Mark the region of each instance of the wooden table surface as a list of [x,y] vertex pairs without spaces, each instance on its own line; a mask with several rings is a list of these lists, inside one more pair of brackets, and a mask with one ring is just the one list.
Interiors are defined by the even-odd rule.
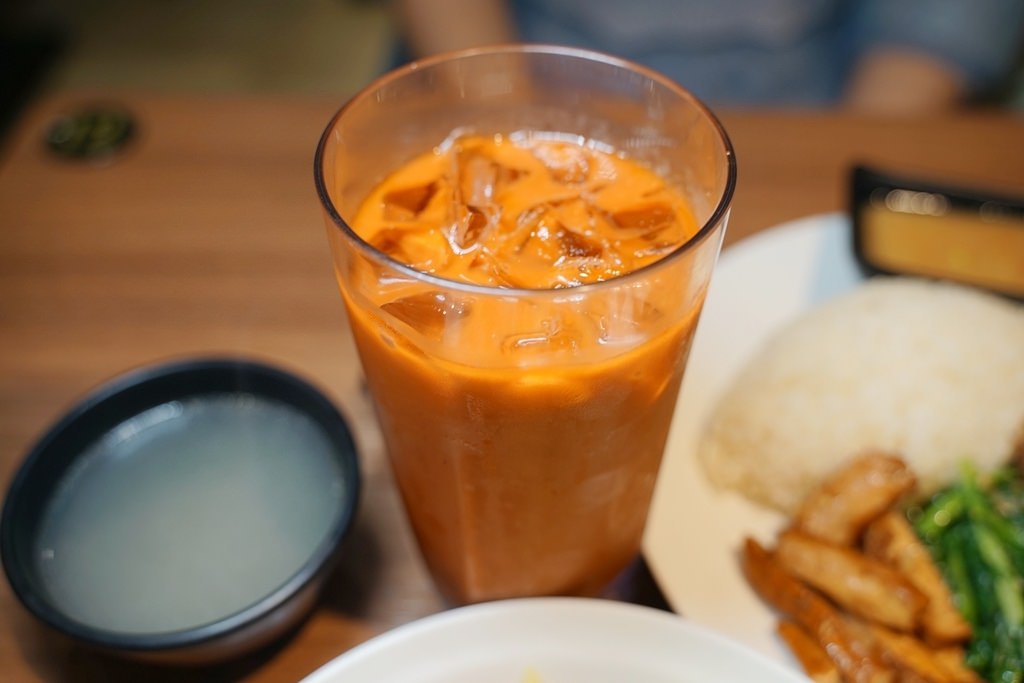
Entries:
[[[170,359],[215,354],[243,355],[280,365],[319,385],[351,420],[360,454],[366,487],[351,540],[315,611],[289,638],[264,651],[229,664],[198,670],[169,670],[95,654],[45,630],[15,599],[6,581],[0,581],[0,679],[14,683],[33,681],[209,680],[287,681],[298,679],[354,645],[389,628],[444,608],[419,560],[395,492],[371,410],[359,388],[358,365],[334,281],[312,175],[312,155],[319,136],[340,100],[177,96],[123,93],[58,93],[35,102],[5,142],[0,159],[0,486],[5,490],[25,454],[42,432],[84,393],[130,368]],[[737,151],[740,178],[725,246],[782,221],[846,208],[848,170],[854,162],[1024,195],[1024,116],[982,112],[922,120],[867,119],[827,113],[729,111],[720,113]],[[57,114],[101,97],[127,106],[137,118],[138,136],[119,156],[103,164],[62,160],[48,152],[42,141],[46,128]]]

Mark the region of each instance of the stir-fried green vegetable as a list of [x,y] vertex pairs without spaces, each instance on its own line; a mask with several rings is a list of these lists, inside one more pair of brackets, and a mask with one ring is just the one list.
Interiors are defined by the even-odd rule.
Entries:
[[973,627],[973,637],[966,651],[966,663],[987,680],[997,683],[1024,683],[1024,482],[1011,467],[1001,470],[983,483],[970,464],[963,464],[959,482],[938,493],[922,506],[911,510],[910,515],[918,534],[929,548],[946,577],[958,606]]

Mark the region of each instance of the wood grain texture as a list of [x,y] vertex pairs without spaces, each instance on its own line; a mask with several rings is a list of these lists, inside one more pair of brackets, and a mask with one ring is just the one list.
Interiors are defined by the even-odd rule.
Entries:
[[[6,581],[0,582],[0,670],[4,681],[240,680],[260,681],[296,680],[371,635],[444,608],[420,562],[393,485],[333,279],[319,206],[312,183],[313,152],[322,129],[341,102],[326,99],[213,97],[80,92],[55,94],[34,104],[5,143],[0,162],[0,485],[4,490],[30,446],[63,411],[89,390],[130,368],[170,359],[203,355],[243,355],[281,365],[320,386],[352,421],[366,482],[356,528],[315,612],[286,640],[250,658],[213,669],[179,671],[126,662],[89,652],[45,630],[15,600]],[[890,169],[1024,194],[1024,118],[985,113],[930,120],[872,120],[820,113],[742,111],[721,114],[736,149],[740,176],[726,245],[780,222],[845,207],[847,174],[852,163],[864,160]],[[119,156],[105,164],[75,163],[52,157],[41,144],[44,131],[57,112],[102,96],[128,105],[139,121],[139,137]]]

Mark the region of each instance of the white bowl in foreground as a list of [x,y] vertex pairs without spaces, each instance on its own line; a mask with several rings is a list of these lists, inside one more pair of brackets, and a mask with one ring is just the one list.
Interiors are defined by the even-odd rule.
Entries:
[[355,647],[308,676],[303,683],[381,683],[396,681],[407,683],[587,683],[719,683],[748,680],[763,683],[801,683],[807,680],[797,673],[674,614],[642,606],[605,600],[577,598],[531,598],[492,602],[445,611],[399,627]]

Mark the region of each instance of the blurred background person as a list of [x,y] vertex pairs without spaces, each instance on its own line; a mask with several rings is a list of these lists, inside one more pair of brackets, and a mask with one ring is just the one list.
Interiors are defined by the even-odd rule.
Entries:
[[631,59],[666,74],[712,104],[732,106],[845,107],[880,113],[923,113],[975,101],[1004,85],[1019,62],[1024,31],[1024,0],[393,0],[402,43],[401,61],[458,48],[518,41],[563,44],[600,50]]

